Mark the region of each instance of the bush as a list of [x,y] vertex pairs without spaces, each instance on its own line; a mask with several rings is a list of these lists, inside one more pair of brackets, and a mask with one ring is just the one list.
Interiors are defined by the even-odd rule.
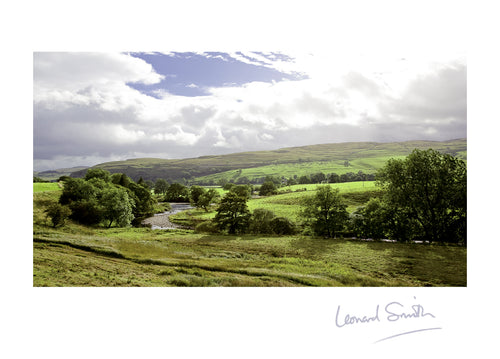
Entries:
[[296,230],[296,228],[294,224],[288,219],[284,217],[274,217],[276,218],[272,219],[270,223],[272,230],[275,234],[282,235],[290,235],[295,234]]
[[262,184],[259,191],[259,195],[262,196],[274,195],[277,194],[277,188],[274,182],[268,181]]
[[71,209],[67,206],[62,205],[58,203],[53,203],[44,211],[48,214],[47,215],[51,220],[54,228],[58,226],[63,226],[67,218],[71,215]]
[[271,211],[266,209],[258,208],[253,211],[249,224],[249,232],[255,234],[270,234],[274,232],[271,225],[271,221],[275,218],[275,214]]
[[203,233],[214,234],[219,233],[219,229],[216,223],[215,223],[211,221],[204,221],[196,226],[195,228],[195,232],[198,233]]

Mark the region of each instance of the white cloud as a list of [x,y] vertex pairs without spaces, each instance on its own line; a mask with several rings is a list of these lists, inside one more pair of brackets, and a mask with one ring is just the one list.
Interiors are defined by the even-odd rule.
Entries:
[[455,62],[392,58],[384,62],[381,57],[293,55],[293,63],[254,54],[244,61],[264,62],[288,71],[302,71],[309,75],[308,79],[297,81],[284,81],[272,83],[253,82],[237,87],[210,88],[208,96],[184,97],[158,91],[159,98],[148,96],[126,85],[130,82],[156,83],[162,79],[148,63],[125,54],[36,53],[34,57],[34,134],[35,166],[49,166],[50,158],[65,164],[65,156],[77,156],[78,160],[111,159],[123,159],[132,157],[136,154],[167,154],[171,157],[190,157],[214,153],[275,148],[325,142],[364,140],[380,141],[416,138],[441,139],[466,136],[466,68],[464,59]]

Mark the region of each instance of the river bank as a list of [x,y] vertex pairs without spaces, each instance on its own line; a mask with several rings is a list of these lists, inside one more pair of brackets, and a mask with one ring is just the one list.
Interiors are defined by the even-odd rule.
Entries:
[[194,208],[188,203],[170,203],[171,210],[162,213],[156,214],[152,217],[147,218],[140,223],[146,226],[150,226],[153,229],[162,229],[164,230],[169,229],[173,229],[184,228],[184,227],[171,222],[169,219],[170,215],[178,213],[182,211]]

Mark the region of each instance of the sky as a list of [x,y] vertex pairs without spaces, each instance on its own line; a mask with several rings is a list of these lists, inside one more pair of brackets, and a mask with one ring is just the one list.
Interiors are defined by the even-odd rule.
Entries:
[[38,171],[84,165],[91,166],[103,162],[141,157],[178,158],[338,142],[365,141],[385,142],[413,140],[447,140],[467,137],[467,64],[464,52],[394,53],[324,51],[282,52],[71,52],[33,52],[33,167]]

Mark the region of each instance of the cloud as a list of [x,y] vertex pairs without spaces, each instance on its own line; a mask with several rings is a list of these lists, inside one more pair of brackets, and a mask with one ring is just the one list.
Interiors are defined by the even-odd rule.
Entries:
[[[255,81],[240,85],[207,88],[205,96],[191,97],[176,95],[158,89],[153,97],[134,88],[129,83],[159,83],[164,77],[145,61],[127,54],[63,53],[34,53],[34,166],[39,170],[79,165],[92,165],[99,162],[137,157],[177,158],[332,142],[355,141],[394,141],[416,139],[444,140],[466,136],[466,65],[464,61],[443,61],[439,62],[398,60],[387,63],[379,61],[344,61],[341,57],[334,62],[312,55],[286,57],[279,54],[266,53],[234,55],[254,64],[263,63],[267,66],[288,66],[289,71],[303,70],[309,77],[294,81],[265,82]],[[229,56],[213,53],[213,57],[221,56],[227,60]]]

